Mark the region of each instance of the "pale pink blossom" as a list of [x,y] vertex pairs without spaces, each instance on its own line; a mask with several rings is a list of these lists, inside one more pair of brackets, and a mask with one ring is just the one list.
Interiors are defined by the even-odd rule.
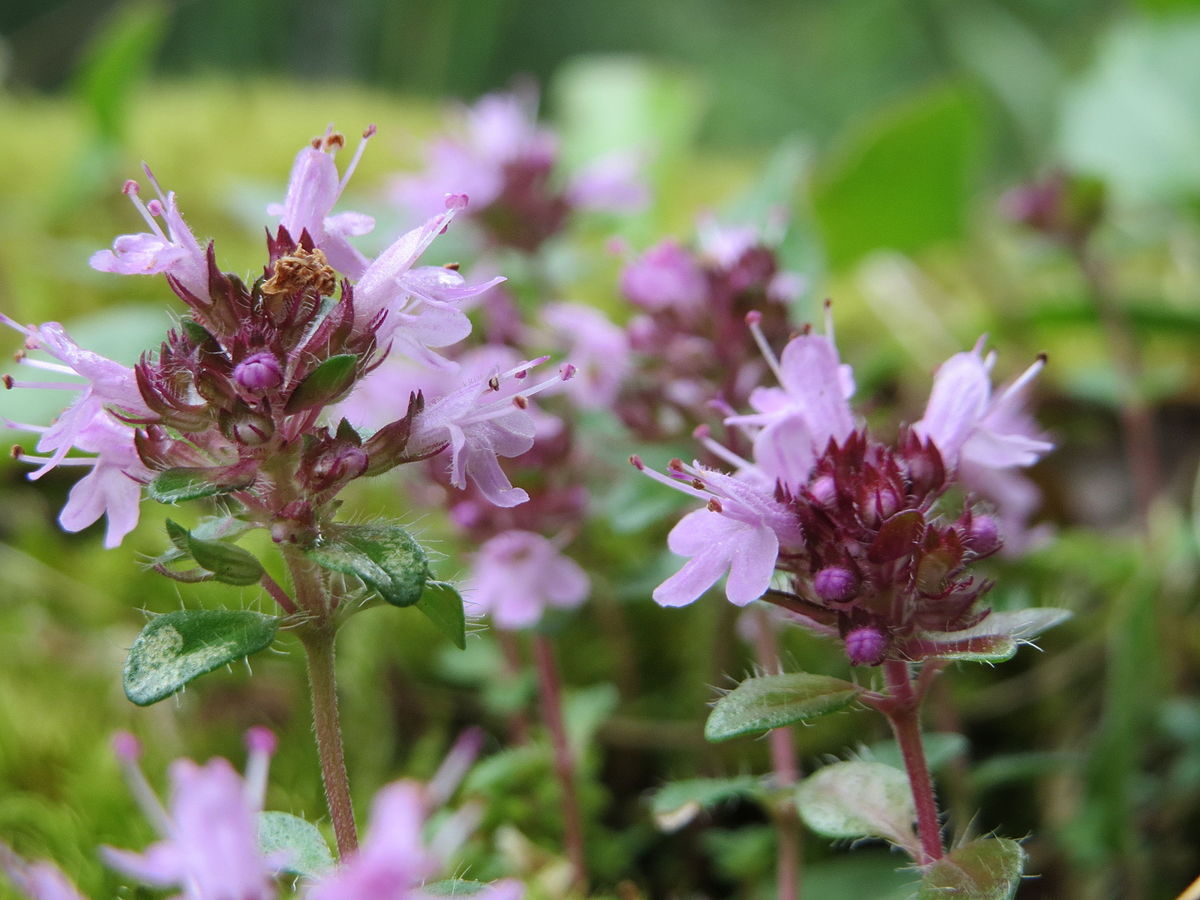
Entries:
[[671,239],[666,239],[626,266],[621,275],[621,291],[635,305],[652,312],[671,309],[683,314],[700,312],[704,307],[708,293],[707,283],[703,272],[692,254]]
[[111,250],[97,251],[90,259],[91,267],[100,271],[122,274],[164,274],[173,278],[196,297],[208,296],[208,274],[205,252],[185,223],[178,209],[174,192],[164,195],[151,171],[146,167],[145,172],[160,197],[147,203],[140,201],[138,184],[132,180],[125,183],[124,190],[149,226],[150,232],[118,236]]
[[63,873],[53,863],[46,861],[27,862],[0,841],[0,869],[7,877],[13,887],[29,900],[86,900],[83,896]]
[[509,530],[488,539],[473,556],[471,574],[464,592],[465,599],[479,612],[489,616],[497,627],[511,631],[535,626],[548,608],[570,609],[579,606],[587,597],[590,585],[588,577],[577,563],[562,554],[554,543],[542,536],[528,531]]

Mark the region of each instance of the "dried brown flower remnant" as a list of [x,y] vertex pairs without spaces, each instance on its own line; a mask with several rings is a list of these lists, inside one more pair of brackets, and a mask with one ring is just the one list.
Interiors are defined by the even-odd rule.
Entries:
[[262,293],[268,295],[291,294],[303,291],[311,287],[319,296],[329,296],[333,294],[336,283],[336,273],[330,265],[323,251],[318,248],[310,251],[300,246],[292,254],[282,257],[276,261],[272,277],[261,284]]

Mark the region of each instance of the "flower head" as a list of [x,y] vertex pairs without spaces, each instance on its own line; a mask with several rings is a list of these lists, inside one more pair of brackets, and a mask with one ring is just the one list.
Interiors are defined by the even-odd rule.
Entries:
[[923,634],[963,631],[979,623],[988,612],[978,601],[991,585],[970,573],[970,564],[997,551],[1003,545],[999,521],[970,503],[949,509],[946,493],[973,466],[994,472],[1034,462],[1050,445],[1031,436],[1019,401],[1040,363],[993,401],[985,362],[978,352],[957,355],[939,373],[925,418],[888,445],[857,426],[846,401],[853,389],[853,376],[840,361],[831,337],[806,332],[791,339],[779,360],[773,359],[755,313],[748,322],[781,386],[756,388],[749,396],[755,412],[725,419],[752,438],[753,458],[745,459],[715,442],[704,429],[698,435],[714,454],[737,467],[734,476],[672,461],[667,476],[644,470],[657,479],[707,501],[704,508],[687,514],[667,537],[670,550],[691,559],[654,592],[662,605],[690,604],[728,571],[726,594],[741,606],[767,593],[778,572],[780,586],[769,597],[818,632],[841,635],[853,665],[875,665],[887,658],[918,658],[936,653],[938,644],[923,641]]

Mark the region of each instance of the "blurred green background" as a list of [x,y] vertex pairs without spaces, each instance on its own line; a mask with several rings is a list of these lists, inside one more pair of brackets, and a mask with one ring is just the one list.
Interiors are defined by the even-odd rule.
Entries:
[[[612,226],[639,251],[666,233],[686,240],[702,210],[759,221],[776,205],[793,212],[784,257],[812,281],[797,320],[835,298],[840,342],[873,418],[917,418],[935,365],[988,331],[1006,377],[1048,350],[1039,416],[1062,447],[1036,474],[1058,537],[1026,560],[994,564],[996,604],[1069,606],[1077,618],[998,670],[957,668],[931,711],[930,728],[964,735],[938,773],[954,826],[1027,838],[1033,874],[1019,898],[1172,898],[1200,871],[1200,681],[1195,484],[1200,418],[1200,3],[1083,0],[786,2],[443,0],[437,3],[4,2],[0,14],[0,309],[21,321],[63,320],[82,344],[127,362],[160,338],[171,299],[159,280],[118,279],[89,270],[88,255],[139,224],[118,187],[148,160],[200,235],[216,236],[224,267],[240,273],[259,265],[264,204],[281,198],[293,152],[332,121],[351,134],[370,121],[381,127],[342,207],[376,214],[380,241],[405,225],[378,193],[388,175],[417,166],[421,143],[445,123],[444,104],[535,78],[571,161],[625,146],[647,150],[654,201],[646,212]],[[163,548],[162,509],[143,506],[143,524],[118,551],[102,550],[100,528],[65,536],[53,521],[74,478],[61,469],[34,486],[9,462],[0,475],[0,835],[25,854],[57,859],[91,897],[115,896],[117,881],[99,865],[94,845],[142,846],[151,836],[122,787],[106,741],[118,726],[143,735],[154,781],[174,755],[240,757],[241,730],[263,722],[282,734],[268,805],[320,818],[321,806],[296,647],[211,677],[151,710],[129,706],[118,687],[123,654],[149,610],[257,602],[216,587],[176,587],[137,567]],[[766,771],[762,742],[706,748],[699,733],[713,689],[751,666],[717,597],[684,611],[656,609],[648,593],[672,565],[660,539],[669,523],[641,482],[612,490],[579,545],[597,584],[592,606],[557,624],[585,766],[597,895],[770,897],[772,838],[753,803],[729,803],[674,835],[655,830],[646,796],[673,778]],[[561,860],[557,825],[540,811],[554,800],[547,756],[502,748],[508,711],[528,700],[528,684],[500,679],[499,650],[486,635],[458,655],[422,623],[374,609],[345,629],[340,658],[351,769],[360,809],[380,783],[403,774],[427,778],[459,727],[484,722],[492,755],[467,787],[490,805],[472,857],[477,877],[519,872],[536,881]],[[1006,221],[997,208],[1005,189],[1060,168],[1102,184],[1106,205],[1092,245],[1104,268],[1104,303],[1065,248]],[[881,848],[833,849],[810,839],[811,898],[904,897],[910,879]],[[620,261],[602,251],[610,230],[596,225],[572,235],[576,265],[562,291],[623,317],[615,287]],[[1147,410],[1159,448],[1159,502],[1139,520],[1119,424],[1131,401]],[[856,712],[799,732],[805,764],[885,737],[881,725]],[[798,668],[840,674],[837,650],[793,633],[785,649]],[[48,422],[58,398],[15,393],[0,398],[6,418]],[[612,470],[635,447],[608,422],[591,432]],[[367,514],[395,509],[399,489],[386,483],[355,497]],[[445,575],[461,572],[462,550],[446,543]],[[1112,322],[1131,346],[1114,350]],[[445,536],[436,516],[421,526]]]

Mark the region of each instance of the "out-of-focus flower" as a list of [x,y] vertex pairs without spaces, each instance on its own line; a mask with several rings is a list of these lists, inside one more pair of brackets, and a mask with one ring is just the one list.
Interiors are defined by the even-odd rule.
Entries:
[[[268,900],[276,895],[273,879],[276,868],[259,849],[256,815],[261,809],[265,782],[244,782],[225,759],[215,758],[202,766],[185,759],[174,762],[169,770],[172,784],[170,810],[161,807],[138,768],[136,743],[125,734],[115,742],[133,792],[162,839],[142,853],[104,847],[103,854],[108,865],[152,887],[179,887],[188,900]],[[249,741],[251,757],[265,757],[249,765],[264,771],[274,744],[255,739]]]
[[473,557],[470,577],[465,588],[465,598],[481,613],[488,615],[497,627],[512,630],[527,628],[537,624],[547,608],[576,608],[587,598],[590,581],[579,565],[561,553],[552,541],[532,532],[514,530],[500,533],[485,542]]
[[989,378],[991,363],[976,350],[953,357],[938,373],[925,418],[888,446],[856,427],[846,399],[854,388],[852,374],[841,364],[831,338],[806,332],[793,338],[776,361],[761,331],[758,313],[746,319],[782,387],[756,389],[750,396],[757,413],[725,419],[750,437],[753,453],[749,460],[718,444],[704,429],[698,435],[714,454],[737,468],[734,476],[673,461],[665,475],[646,469],[635,456],[633,463],[660,481],[706,501],[706,508],[687,514],[667,539],[670,550],[691,559],[654,592],[658,603],[675,607],[692,602],[728,571],[726,596],[741,606],[767,593],[776,571],[785,585],[769,596],[818,632],[841,634],[853,665],[879,665],[885,658],[914,659],[936,654],[946,644],[926,640],[924,634],[967,631],[989,613],[978,601],[991,585],[969,574],[971,562],[999,551],[1003,540],[997,520],[969,502],[952,512],[942,498],[954,484],[965,484],[967,460],[982,472],[997,473],[1034,463],[1052,445],[1032,435],[1032,424],[1023,410],[1023,395],[1043,364],[1038,362],[1010,387],[992,399]]
[[47,861],[28,862],[16,854],[8,845],[0,841],[0,869],[7,877],[14,888],[30,900],[86,900],[83,896],[63,873],[54,864]]
[[559,173],[557,140],[553,133],[536,125],[536,95],[513,92],[487,95],[462,112],[457,134],[434,141],[427,150],[427,167],[421,174],[397,179],[393,194],[398,203],[419,215],[429,215],[447,193],[465,192],[473,198],[469,216],[478,223],[493,243],[532,252],[561,229],[573,211],[583,209],[624,211],[643,205],[647,192],[637,176],[635,159],[627,154],[601,159],[569,179]]
[[630,368],[630,348],[625,331],[611,322],[603,313],[593,307],[572,303],[556,303],[545,306],[541,319],[551,332],[551,343],[562,351],[576,369],[575,375],[566,385],[566,393],[577,406],[586,409],[611,409]]

